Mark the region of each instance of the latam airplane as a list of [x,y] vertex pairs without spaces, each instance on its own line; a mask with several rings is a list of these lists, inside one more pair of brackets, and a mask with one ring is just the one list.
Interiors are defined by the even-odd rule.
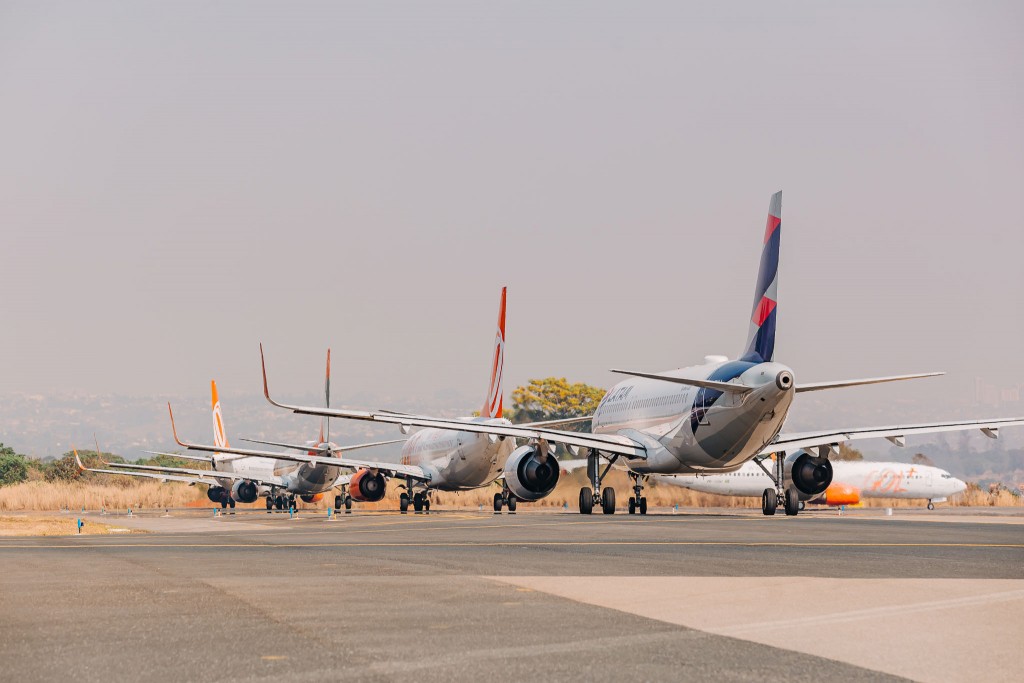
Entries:
[[[934,503],[945,502],[949,497],[966,489],[966,483],[938,467],[891,462],[847,461],[834,461],[833,466],[833,480],[824,492],[816,495],[801,494],[801,510],[803,502],[833,506],[856,505],[863,499],[872,498],[903,499],[926,499],[928,510],[934,509]],[[748,462],[732,473],[687,475],[658,475],[654,478],[656,482],[719,495],[752,497],[761,495],[764,489],[772,486],[772,478],[753,462]]]
[[[434,491],[461,491],[489,486],[500,478],[506,483],[501,492],[494,495],[494,510],[500,512],[504,506],[514,513],[518,501],[535,501],[552,492],[560,473],[555,459],[542,462],[522,459],[523,450],[516,451],[514,441],[493,435],[493,431],[513,426],[503,415],[503,376],[507,287],[501,290],[497,328],[492,357],[489,386],[479,416],[458,418],[449,421],[451,428],[427,428],[412,435],[403,445],[399,462],[354,460],[344,456],[341,463],[358,470],[347,484],[352,501],[371,502],[384,498],[387,478],[403,479],[404,490],[400,495],[400,510],[405,513],[410,506],[417,512],[430,510],[430,498]],[[260,451],[219,448],[221,452],[264,456],[315,465],[324,463],[325,459],[315,454],[271,454]],[[579,422],[590,417],[550,421],[516,426],[526,429]],[[185,448],[196,450],[213,450],[215,446],[204,446],[181,441],[175,432],[175,439]],[[509,469],[522,472],[521,476],[508,476]],[[522,479],[531,482],[531,486],[517,486]]]
[[[329,462],[313,464],[283,461],[270,453],[254,456],[230,447],[226,434],[216,383],[211,380],[211,391],[214,443],[211,456],[194,456],[162,453],[170,456],[209,462],[211,470],[142,465],[133,463],[104,463],[109,469],[86,468],[78,458],[78,464],[81,469],[100,473],[124,475],[208,485],[207,498],[225,508],[234,508],[236,502],[253,503],[261,496],[266,497],[266,511],[296,507],[296,497],[307,503],[319,502],[328,491],[348,485],[351,477],[340,470],[349,468],[339,462],[341,449],[352,450],[400,442],[402,439],[338,447],[327,439],[328,418],[322,419],[318,439],[303,446],[279,445],[299,448],[314,453],[328,453]],[[325,391],[329,400],[330,354],[328,349]],[[335,496],[336,510],[344,503],[342,496]],[[351,508],[351,501],[347,501],[347,507]]]
[[579,492],[579,512],[589,514],[598,503],[607,515],[615,511],[615,490],[600,486],[606,474],[615,463],[626,465],[633,481],[633,508],[646,512],[643,485],[651,474],[732,473],[751,460],[759,464],[776,453],[774,473],[764,468],[772,483],[761,492],[764,514],[774,514],[781,500],[787,512],[796,515],[802,495],[819,495],[827,489],[834,476],[829,456],[842,442],[879,437],[903,446],[906,436],[977,428],[994,439],[1000,427],[1024,425],[1024,417],[824,430],[804,433],[784,433],[782,429],[796,393],[939,375],[934,373],[798,384],[791,368],[775,360],[775,340],[778,315],[778,276],[781,230],[781,191],[771,197],[746,347],[736,359],[710,355],[702,365],[656,373],[612,370],[632,377],[610,388],[593,415],[591,434],[558,430],[548,425],[511,425],[495,421],[474,423],[378,410],[340,410],[283,404],[270,398],[264,361],[264,393],[270,403],[297,413],[399,424],[403,432],[416,427],[478,432],[498,441],[520,438],[524,443],[512,452],[503,473],[505,487],[515,495],[543,496],[555,478],[547,475],[558,468],[551,465],[555,444],[562,443],[576,455],[585,454],[590,485]]

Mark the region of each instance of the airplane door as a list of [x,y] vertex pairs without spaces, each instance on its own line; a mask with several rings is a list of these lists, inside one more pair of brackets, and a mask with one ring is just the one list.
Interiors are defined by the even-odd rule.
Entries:
[[465,461],[466,459],[465,445],[464,445],[462,436],[462,432],[457,433],[458,454],[460,460]]

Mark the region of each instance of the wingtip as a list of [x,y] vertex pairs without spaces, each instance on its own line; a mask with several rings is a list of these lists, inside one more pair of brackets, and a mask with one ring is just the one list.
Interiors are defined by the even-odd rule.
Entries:
[[168,407],[169,415],[172,428],[172,434],[174,439],[177,444],[183,447],[187,447],[187,445],[180,440],[176,432],[176,427],[172,407],[169,401],[167,405]]

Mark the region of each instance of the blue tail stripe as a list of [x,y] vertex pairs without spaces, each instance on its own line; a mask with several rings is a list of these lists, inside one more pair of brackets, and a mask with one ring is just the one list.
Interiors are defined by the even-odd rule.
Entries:
[[765,244],[762,252],[755,292],[754,307],[756,308],[760,300],[776,277],[779,264],[780,243],[781,223]]

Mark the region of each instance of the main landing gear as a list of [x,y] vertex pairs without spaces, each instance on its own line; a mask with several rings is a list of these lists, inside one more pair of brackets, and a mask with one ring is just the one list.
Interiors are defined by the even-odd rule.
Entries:
[[775,454],[774,465],[774,473],[768,470],[763,464],[761,460],[755,460],[756,464],[775,482],[776,488],[766,488],[762,494],[762,513],[766,516],[773,516],[781,502],[786,516],[795,516],[804,508],[804,504],[800,501],[798,490],[793,486],[783,489],[784,469],[784,454]]
[[927,509],[930,510],[934,510],[934,504],[931,499],[929,499],[927,505]]
[[618,456],[614,455],[601,473],[598,451],[590,450],[587,457],[588,463],[587,468],[588,476],[593,488],[584,487],[580,489],[579,504],[579,510],[581,514],[591,514],[595,505],[600,505],[603,514],[615,514],[615,492],[612,487],[601,489],[601,483],[610,470]]
[[629,515],[636,514],[638,510],[640,515],[647,515],[647,501],[646,497],[642,495],[643,487],[642,475],[631,472],[628,474],[633,481],[633,487],[634,495],[628,499],[628,504],[627,506]]
[[504,484],[502,491],[494,494],[493,501],[493,508],[495,513],[500,513],[503,507],[507,507],[509,512],[513,514],[516,512],[518,500],[509,490]]
[[411,504],[415,512],[429,512],[430,506],[430,502],[429,495],[425,492],[416,492],[410,497],[408,492],[403,492],[400,496],[400,511],[405,514]]
[[350,514],[353,506],[353,498],[347,493],[347,488],[343,486],[341,489],[341,494],[334,497],[334,509],[336,513],[340,512],[341,506],[345,507],[346,514]]

